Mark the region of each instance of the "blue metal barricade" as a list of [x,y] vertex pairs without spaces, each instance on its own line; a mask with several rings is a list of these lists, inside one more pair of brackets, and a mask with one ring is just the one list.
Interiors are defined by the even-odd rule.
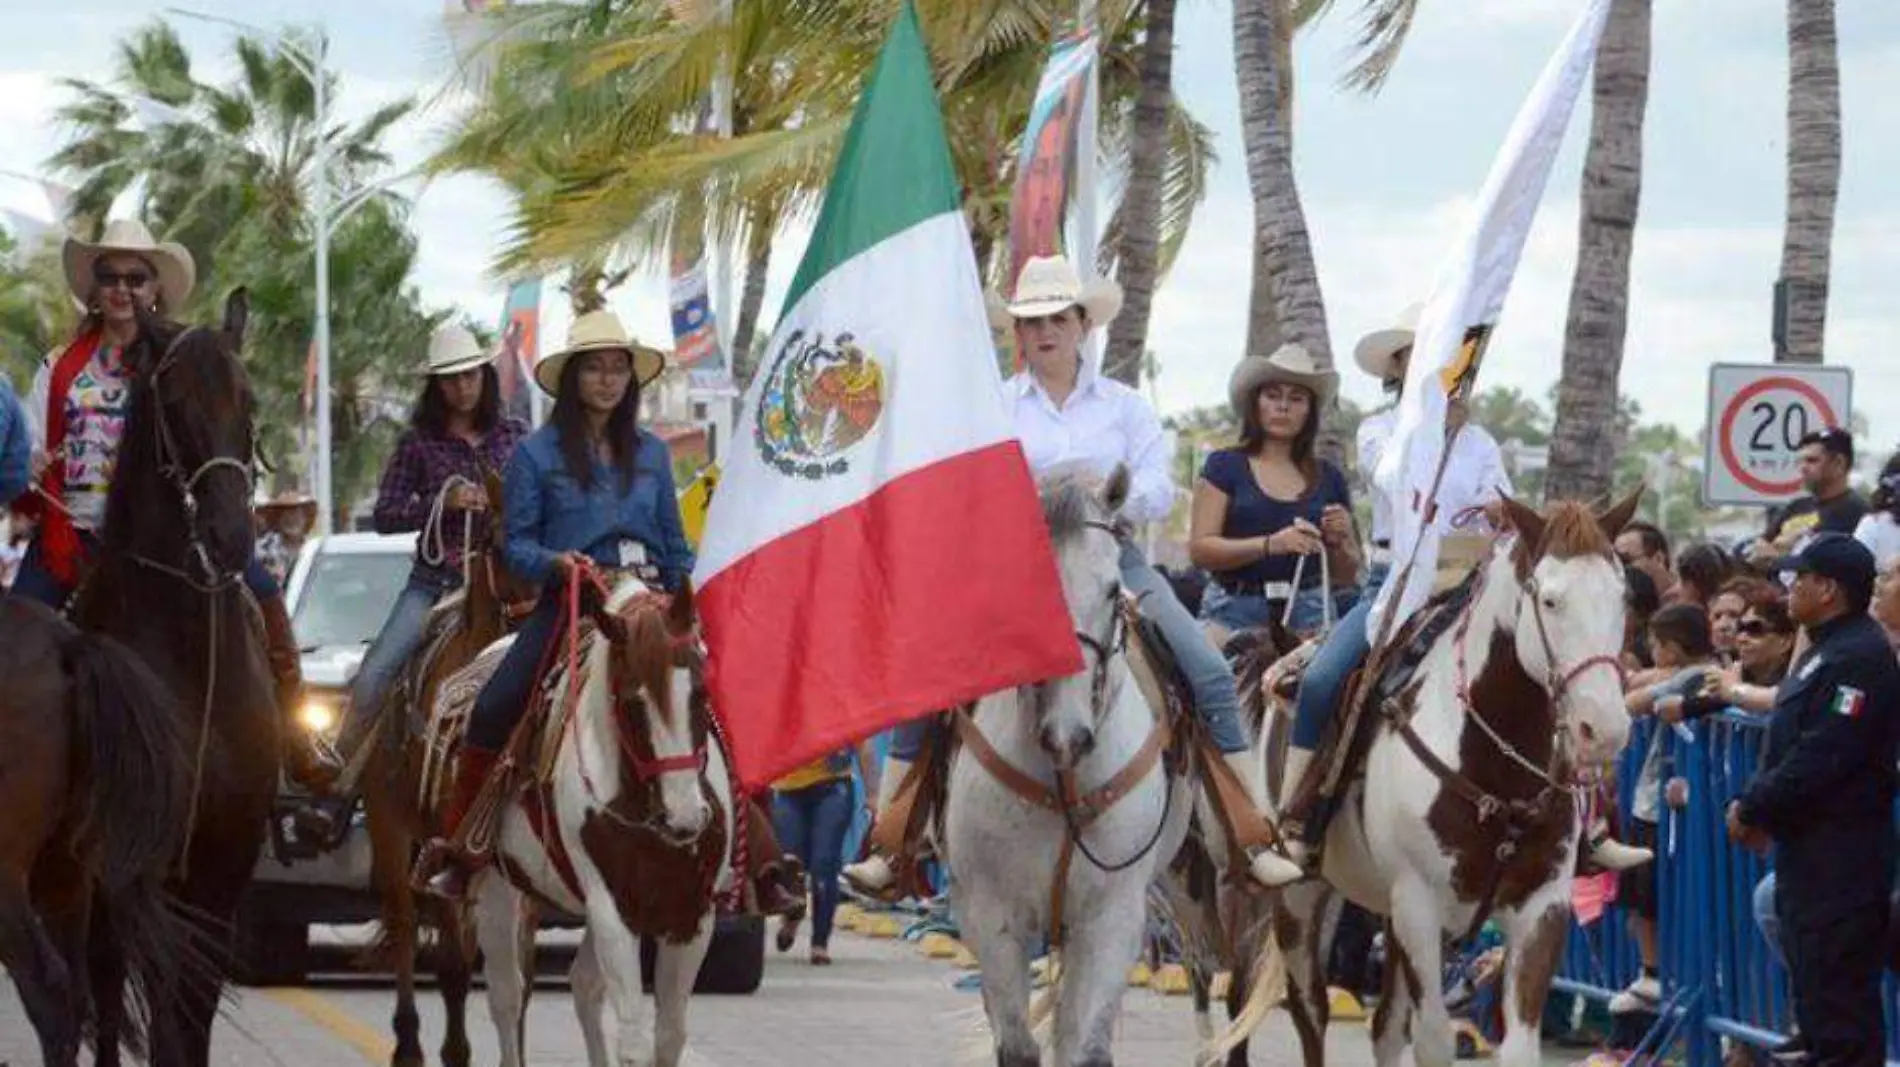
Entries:
[[[1729,842],[1725,819],[1728,801],[1742,792],[1758,765],[1767,725],[1762,718],[1732,711],[1695,724],[1693,742],[1648,721],[1637,723],[1618,769],[1620,810],[1628,813],[1644,756],[1651,744],[1666,744],[1671,776],[1685,779],[1689,789],[1685,806],[1665,806],[1658,836],[1659,965],[1666,1001],[1661,1030],[1683,1038],[1688,1067],[1719,1067],[1723,1038],[1765,1048],[1781,1042],[1792,1022],[1787,973],[1757,925],[1752,898],[1772,865]],[[1628,930],[1625,909],[1618,903],[1589,927],[1573,926],[1556,988],[1605,1001],[1639,974],[1640,956]],[[1890,976],[1886,984],[1888,1062],[1900,1066],[1900,1027],[1896,1026],[1896,985]]]

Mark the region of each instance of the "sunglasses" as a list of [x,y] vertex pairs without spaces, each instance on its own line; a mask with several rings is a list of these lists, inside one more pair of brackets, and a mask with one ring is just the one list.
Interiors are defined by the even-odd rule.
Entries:
[[96,284],[104,290],[122,286],[127,289],[134,290],[142,288],[152,281],[152,275],[141,271],[119,272],[101,269],[94,272],[93,277]]
[[1745,635],[1753,637],[1760,637],[1769,635],[1777,632],[1764,621],[1759,619],[1744,619],[1737,624],[1736,631],[1738,635]]

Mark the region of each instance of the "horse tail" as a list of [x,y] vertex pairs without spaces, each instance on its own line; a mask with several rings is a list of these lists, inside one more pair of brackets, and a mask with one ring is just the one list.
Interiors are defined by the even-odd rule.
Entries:
[[73,719],[77,735],[79,816],[76,838],[95,845],[98,904],[109,928],[106,932],[123,956],[132,1006],[133,1041],[144,1037],[143,1020],[166,1018],[195,981],[217,978],[217,947],[211,930],[168,892],[164,885],[181,840],[190,800],[190,769],[177,705],[168,688],[130,647],[102,635],[77,633],[61,649],[71,686]]
[[1225,1060],[1230,1052],[1246,1042],[1264,1021],[1273,1008],[1285,1000],[1288,990],[1288,977],[1284,954],[1279,946],[1277,936],[1270,922],[1263,932],[1253,959],[1248,982],[1248,995],[1245,1003],[1223,1031],[1200,1052],[1199,1063],[1205,1067],[1211,1067]]

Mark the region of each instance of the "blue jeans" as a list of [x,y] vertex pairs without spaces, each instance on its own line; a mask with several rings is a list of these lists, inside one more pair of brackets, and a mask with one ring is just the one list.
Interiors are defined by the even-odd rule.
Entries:
[[518,630],[515,640],[478,696],[471,712],[466,741],[469,745],[491,752],[501,752],[526,709],[527,701],[538,679],[538,671],[545,653],[559,626],[563,609],[561,586],[551,584],[546,588],[535,608]]
[[1309,751],[1317,748],[1350,674],[1365,660],[1370,648],[1366,620],[1388,573],[1386,565],[1376,565],[1371,568],[1360,599],[1336,624],[1305,671],[1299,690],[1295,720],[1290,740],[1292,745]]
[[460,585],[460,575],[454,571],[417,562],[374,642],[367,651],[352,683],[351,698],[341,734],[346,748],[352,748],[376,721],[395,678],[422,643],[424,627],[429,614],[442,597]]
[[1781,924],[1777,909],[1775,872],[1771,870],[1756,884],[1751,901],[1753,917],[1764,939],[1777,959],[1786,966],[1786,959],[1781,942]]
[[[1231,593],[1210,580],[1201,605],[1200,618],[1220,625],[1233,632],[1266,627],[1270,620],[1280,618],[1285,608],[1285,601],[1275,601],[1263,596]],[[1317,633],[1325,624],[1325,597],[1321,586],[1299,589],[1294,598],[1288,627],[1296,634],[1305,636]],[[1333,590],[1335,619],[1351,611],[1360,598],[1356,586]]]
[[812,900],[811,946],[816,950],[827,946],[840,896],[839,879],[843,862],[844,840],[853,815],[852,799],[854,791],[852,780],[846,776],[792,791],[775,793],[773,808],[774,828],[783,849],[801,860],[807,870]]
[[[57,611],[63,607],[74,588],[59,581],[43,564],[40,539],[36,533],[25,554],[10,591],[41,603]],[[265,601],[282,596],[281,587],[254,553],[243,574],[244,582],[258,601]],[[99,551],[99,542],[93,534],[82,530],[79,535],[85,550],[92,553]]]
[[[1165,579],[1149,564],[1135,545],[1123,544],[1119,561],[1123,586],[1139,598],[1140,613],[1159,628],[1193,694],[1195,708],[1215,746],[1223,753],[1245,751],[1251,742],[1241,723],[1237,687],[1230,665],[1208,639],[1197,622],[1176,597]],[[891,757],[908,761],[915,761],[931,719],[925,718],[898,726],[893,735]]]

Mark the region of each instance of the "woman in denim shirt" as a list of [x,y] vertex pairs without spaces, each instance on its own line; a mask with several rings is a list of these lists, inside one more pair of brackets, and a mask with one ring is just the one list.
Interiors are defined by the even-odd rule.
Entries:
[[474,704],[444,818],[443,835],[426,850],[417,874],[438,895],[455,898],[463,889],[464,864],[448,862],[454,851],[449,844],[524,712],[543,658],[560,624],[566,585],[586,564],[656,570],[665,589],[679,589],[694,563],[677,508],[669,453],[663,441],[636,426],[641,390],[665,369],[664,354],[632,341],[612,312],[596,311],[575,320],[567,347],[542,359],[535,369],[536,382],[556,399],[550,421],[515,448],[504,478],[505,534],[501,560],[515,577],[542,586],[542,596]]

